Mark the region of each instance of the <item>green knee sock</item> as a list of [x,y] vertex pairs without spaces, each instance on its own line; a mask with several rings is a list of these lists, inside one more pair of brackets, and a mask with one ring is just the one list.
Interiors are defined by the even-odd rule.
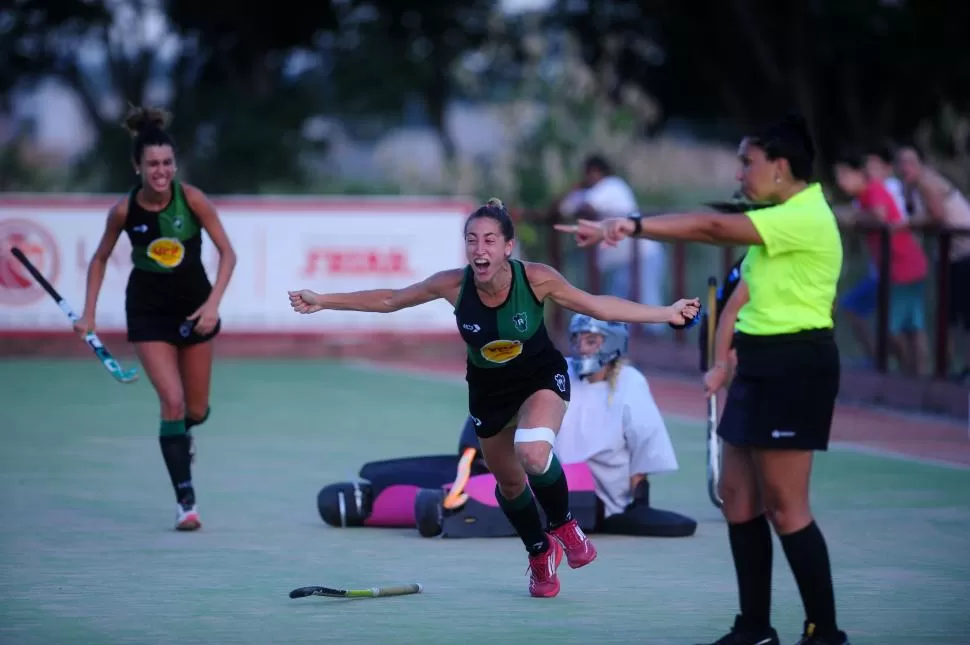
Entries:
[[545,512],[550,527],[555,528],[571,520],[571,515],[569,507],[569,493],[566,478],[560,462],[553,452],[550,465],[545,473],[538,475],[529,475],[528,479],[535,496]]
[[162,453],[178,503],[185,505],[195,505],[195,495],[191,477],[190,439],[186,431],[186,425],[184,419],[178,420],[161,420],[159,435],[159,442]]
[[544,552],[548,547],[548,542],[542,526],[541,519],[531,491],[528,487],[518,496],[511,500],[504,497],[496,485],[495,494],[496,500],[529,552],[535,554]]

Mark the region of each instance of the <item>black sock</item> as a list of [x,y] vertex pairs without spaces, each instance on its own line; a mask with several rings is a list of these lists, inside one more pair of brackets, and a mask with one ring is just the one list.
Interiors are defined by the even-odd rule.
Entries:
[[184,420],[168,421],[161,421],[159,441],[161,450],[178,503],[185,505],[195,505],[195,495],[191,477],[190,437],[186,432]]
[[558,458],[553,453],[551,463],[546,472],[540,475],[529,475],[528,480],[536,499],[544,511],[550,527],[554,528],[568,522],[571,518],[569,506],[569,492],[566,478]]
[[773,547],[770,525],[764,515],[759,516],[746,522],[728,525],[729,539],[736,571],[742,622],[746,629],[759,633],[770,629],[770,617]]
[[549,546],[548,540],[542,525],[540,516],[531,490],[527,487],[517,498],[510,500],[505,498],[496,485],[495,496],[500,506],[530,554],[534,555],[545,552]]
[[815,625],[817,633],[825,635],[833,634],[837,631],[834,593],[829,556],[825,539],[817,525],[814,521],[803,529],[787,535],[779,537],[801,595],[808,622]]

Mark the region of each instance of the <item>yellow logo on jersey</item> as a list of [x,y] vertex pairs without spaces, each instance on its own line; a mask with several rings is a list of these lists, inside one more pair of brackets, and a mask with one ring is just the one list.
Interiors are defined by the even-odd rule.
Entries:
[[161,266],[167,268],[174,268],[181,264],[184,258],[185,253],[185,249],[182,243],[178,240],[174,238],[160,238],[153,241],[149,246],[147,252],[148,257],[152,259]]
[[517,340],[513,341],[505,340],[495,340],[487,344],[481,348],[480,352],[483,357],[490,362],[501,364],[509,362],[521,354],[523,347],[522,342]]

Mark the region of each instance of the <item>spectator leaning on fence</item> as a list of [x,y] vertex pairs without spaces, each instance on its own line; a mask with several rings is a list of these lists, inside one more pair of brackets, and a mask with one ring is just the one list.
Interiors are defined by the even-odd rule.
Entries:
[[[874,364],[875,354],[872,330],[873,316],[877,308],[878,290],[878,268],[874,265],[869,263],[864,277],[840,297],[839,310],[846,316],[856,340],[861,346],[869,366]],[[908,219],[908,212],[903,183],[893,173],[893,149],[889,145],[881,143],[870,145],[865,155],[865,169],[867,177],[871,180],[879,180],[891,196],[903,218]],[[852,222],[860,210],[858,200],[855,200]]]
[[964,336],[966,348],[965,364],[961,376],[965,379],[970,378],[970,202],[954,185],[934,169],[925,163],[922,153],[914,146],[903,146],[897,152],[897,167],[913,207],[913,222],[927,221],[952,229],[962,229],[963,234],[953,234],[950,250],[949,302],[948,311],[950,324],[961,330]]
[[883,143],[869,145],[865,155],[865,171],[869,180],[873,181],[880,180],[893,199],[903,219],[908,219],[910,214],[906,201],[905,188],[902,181],[895,175],[894,160],[894,150],[889,144]]
[[[890,298],[888,315],[891,340],[903,370],[911,374],[921,374],[927,365],[928,349],[925,328],[925,303],[928,263],[919,240],[905,225],[905,219],[900,210],[899,203],[887,189],[883,179],[868,174],[866,161],[861,154],[850,152],[842,155],[835,165],[835,175],[840,189],[854,199],[862,221],[885,226],[889,229],[889,266]],[[875,267],[881,266],[882,246],[882,232],[871,230],[864,234]]]

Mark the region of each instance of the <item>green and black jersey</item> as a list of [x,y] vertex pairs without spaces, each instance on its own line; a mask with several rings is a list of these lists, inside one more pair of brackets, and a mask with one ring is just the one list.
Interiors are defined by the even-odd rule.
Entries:
[[188,205],[182,186],[177,182],[172,182],[172,199],[161,211],[149,211],[139,205],[136,199],[139,186],[130,191],[125,230],[132,245],[131,258],[133,266],[126,291],[126,309],[131,329],[133,317],[140,319],[134,324],[143,325],[144,318],[165,319],[181,322],[204,302],[211,292],[211,286],[202,263],[202,223]]
[[177,181],[172,182],[172,200],[160,211],[148,211],[139,205],[135,197],[140,187],[133,188],[129,196],[128,213],[125,226],[132,247],[131,260],[136,269],[157,273],[175,273],[196,270],[202,266],[202,225],[187,203],[182,187]]
[[496,307],[488,307],[482,303],[475,285],[472,268],[467,266],[455,309],[456,321],[461,335],[467,347],[467,362],[470,381],[477,375],[480,379],[517,380],[521,377],[528,377],[550,363],[560,365],[564,359],[549,337],[544,321],[544,306],[535,295],[527,278],[524,265],[520,261],[511,260],[513,278],[506,301]]

